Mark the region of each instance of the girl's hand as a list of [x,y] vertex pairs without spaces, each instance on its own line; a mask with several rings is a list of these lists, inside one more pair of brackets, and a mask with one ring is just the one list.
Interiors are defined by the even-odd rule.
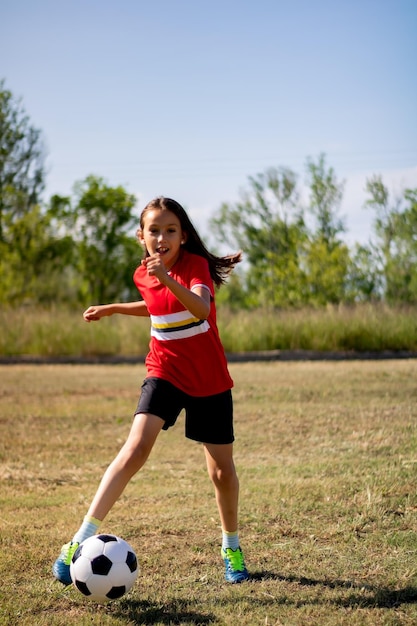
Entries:
[[164,263],[159,253],[145,258],[142,260],[142,264],[146,267],[149,275],[158,278],[162,282],[167,275],[167,271]]
[[97,305],[95,306],[90,306],[83,314],[84,320],[87,322],[95,321],[99,321],[103,317],[109,315],[108,307],[105,305]]

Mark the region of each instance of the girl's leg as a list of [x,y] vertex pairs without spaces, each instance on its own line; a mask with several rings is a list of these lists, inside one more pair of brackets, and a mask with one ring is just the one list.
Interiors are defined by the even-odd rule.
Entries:
[[223,530],[229,532],[236,532],[238,527],[238,511],[239,483],[233,459],[233,444],[204,444],[204,447],[208,473],[213,483],[215,491],[217,505]]
[[213,483],[222,527],[222,546],[221,553],[225,566],[225,578],[228,583],[240,583],[248,579],[249,575],[245,565],[243,554],[239,544],[238,527],[238,515],[239,483],[233,459],[233,444],[216,445],[212,444],[204,444],[208,473]]
[[102,521],[124,490],[130,479],[139,471],[146,461],[151,451],[164,422],[161,418],[151,414],[137,414],[134,419],[128,438],[118,454],[106,471],[88,511],[87,515]]
[[71,584],[70,569],[70,564],[72,556],[80,543],[97,532],[100,523],[105,517],[123,491],[130,479],[143,465],[147,459],[158,435],[164,423],[162,419],[152,414],[137,414],[135,418],[126,442],[114,460],[105,472],[87,515],[72,541],[62,547],[61,552],[52,569],[55,578],[66,585]]

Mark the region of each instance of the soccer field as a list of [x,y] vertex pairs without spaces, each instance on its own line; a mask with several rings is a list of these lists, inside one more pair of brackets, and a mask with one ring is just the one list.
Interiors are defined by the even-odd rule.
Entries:
[[64,588],[52,578],[51,567],[63,543],[71,539],[87,509],[102,474],[127,436],[145,370],[142,365],[0,365],[0,625],[124,625],[292,625],[296,626],[417,624],[417,360],[393,360],[389,361],[232,363],[230,369],[235,382],[235,458],[241,485],[240,536],[252,580],[234,587],[223,582],[223,564],[220,557],[220,529],[212,487],[206,473],[202,447],[184,438],[182,416],[172,430],[161,434],[145,467],[136,475],[99,530],[125,538],[135,549],[141,570],[133,589],[122,599],[103,606],[91,603],[72,587]]

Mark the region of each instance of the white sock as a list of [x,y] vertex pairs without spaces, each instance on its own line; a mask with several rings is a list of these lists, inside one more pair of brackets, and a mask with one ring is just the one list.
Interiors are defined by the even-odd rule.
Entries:
[[222,531],[222,547],[225,551],[226,548],[230,548],[234,550],[236,550],[239,546],[239,540],[238,531],[230,532],[223,530]]
[[82,524],[77,532],[74,536],[71,542],[82,543],[86,539],[96,534],[97,531],[101,522],[97,519],[93,517],[87,516],[84,519]]

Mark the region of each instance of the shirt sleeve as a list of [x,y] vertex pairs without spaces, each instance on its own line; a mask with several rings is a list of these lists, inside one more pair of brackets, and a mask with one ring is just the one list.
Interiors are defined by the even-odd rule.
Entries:
[[210,274],[208,262],[205,258],[196,255],[193,260],[193,268],[191,277],[190,282],[190,289],[193,290],[197,287],[203,287],[209,290],[211,297],[214,297],[214,290],[213,281]]

